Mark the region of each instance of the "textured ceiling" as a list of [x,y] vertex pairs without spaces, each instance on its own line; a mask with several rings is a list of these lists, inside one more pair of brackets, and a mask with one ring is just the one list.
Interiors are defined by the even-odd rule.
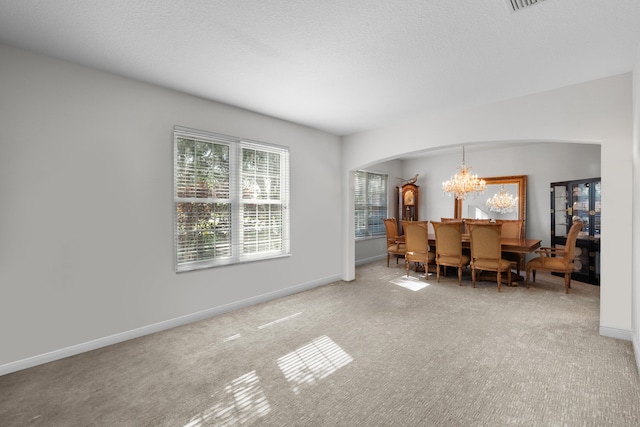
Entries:
[[513,14],[502,0],[187,0],[0,0],[0,43],[20,47],[321,129],[339,136],[382,126],[412,114],[469,107],[631,71],[640,41],[640,0],[547,0]]

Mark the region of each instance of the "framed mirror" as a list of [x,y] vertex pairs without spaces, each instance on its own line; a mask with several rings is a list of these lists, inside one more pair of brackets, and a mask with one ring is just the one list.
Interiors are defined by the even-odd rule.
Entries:
[[[483,194],[461,200],[455,200],[455,218],[465,218],[484,219],[489,218],[495,220],[522,219],[523,223],[522,236],[525,236],[526,218],[526,197],[527,175],[519,175],[517,176],[509,176],[482,178],[486,183],[486,188]],[[509,194],[518,198],[514,209],[503,212],[491,210],[487,205],[487,200],[494,197],[495,194],[500,194],[503,189]]]

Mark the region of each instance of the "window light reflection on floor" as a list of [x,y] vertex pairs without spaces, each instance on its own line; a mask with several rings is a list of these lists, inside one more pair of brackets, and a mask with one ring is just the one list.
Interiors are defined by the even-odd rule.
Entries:
[[224,388],[225,396],[223,400],[210,408],[194,416],[184,427],[201,427],[207,425],[229,425],[249,424],[254,422],[259,418],[266,415],[271,411],[271,407],[265,395],[255,371],[252,371],[242,376],[237,378],[226,384]]
[[264,329],[264,328],[272,326],[276,324],[296,317],[302,314],[300,311],[296,313],[276,320],[262,325],[258,326],[258,329]]
[[321,336],[310,343],[278,359],[278,365],[289,382],[293,383],[292,388],[297,395],[303,388],[313,385],[342,367],[353,361],[353,358],[327,336]]
[[226,342],[234,340],[240,338],[241,336],[240,334],[237,334],[224,338],[223,342]]
[[411,276],[406,276],[404,275],[400,277],[390,281],[390,283],[400,286],[413,291],[417,291],[429,286],[429,283],[425,281],[424,275],[422,278],[418,278]]

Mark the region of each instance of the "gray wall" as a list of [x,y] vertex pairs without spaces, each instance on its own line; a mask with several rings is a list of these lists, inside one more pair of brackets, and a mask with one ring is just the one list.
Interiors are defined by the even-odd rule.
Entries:
[[[600,173],[602,180],[602,200],[603,210],[602,231],[605,236],[601,244],[600,334],[632,340],[632,238],[628,228],[632,221],[633,137],[634,119],[632,74],[626,73],[544,92],[455,111],[418,113],[392,125],[347,136],[342,139],[343,206],[343,221],[346,227],[350,224],[346,219],[353,216],[352,171],[361,167],[429,150],[452,149],[467,146],[491,144],[528,144],[532,142],[564,142],[574,144],[600,144]],[[355,273],[353,259],[354,249],[353,230],[343,233],[343,255],[342,280],[353,280]],[[476,168],[482,167],[469,157],[469,162]],[[546,167],[546,160],[539,167]]]
[[[517,175],[527,175],[527,221],[526,228],[528,237],[542,239],[547,246],[550,242],[549,187],[550,182],[596,177],[600,177],[600,144],[568,144],[548,143],[538,143],[485,147],[466,147],[466,164],[472,168],[472,172],[481,177],[491,177]],[[453,217],[454,201],[441,191],[442,181],[449,179],[461,162],[462,149],[440,155],[434,155],[403,162],[404,174],[421,173],[426,195],[422,200],[421,211],[426,213],[426,217],[422,218],[436,220],[441,217]],[[491,195],[484,194],[484,200]]]
[[[0,374],[201,318],[223,311],[340,279],[341,199],[340,138],[319,131],[146,84],[0,45],[0,198],[0,349]],[[291,257],[177,274],[174,270],[173,209],[173,125],[178,125],[290,146],[291,167]]]
[[[542,239],[544,245],[550,245],[549,184],[552,182],[596,177],[600,177],[600,144],[570,144],[546,142],[514,145],[465,147],[466,162],[474,174],[484,177],[519,175],[527,175],[527,237]],[[409,177],[419,173],[418,185],[421,191],[419,210],[421,220],[438,220],[442,217],[452,217],[454,212],[454,200],[441,191],[442,182],[455,173],[461,162],[463,149],[434,151],[427,155],[416,154],[413,158],[406,160],[398,160],[402,169],[401,176]],[[366,253],[367,257],[362,257],[356,241],[356,260],[361,262],[367,259],[375,259],[375,253]],[[387,251],[383,244],[379,248],[378,258]],[[390,191],[393,191],[394,182],[390,181]],[[374,165],[370,169],[375,170],[380,166]],[[491,195],[484,194],[485,199]]]
[[[386,174],[388,175],[388,217],[398,217],[393,211],[395,195],[395,187],[402,182],[398,178],[403,178],[402,161],[398,160],[384,162],[365,168],[368,171]],[[384,258],[386,258],[386,235],[385,237],[360,239],[356,240],[355,247],[355,258],[356,264],[362,264]]]

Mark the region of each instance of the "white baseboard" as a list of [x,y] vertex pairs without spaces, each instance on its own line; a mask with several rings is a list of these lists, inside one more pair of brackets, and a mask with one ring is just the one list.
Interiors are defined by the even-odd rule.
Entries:
[[39,365],[125,341],[198,321],[246,307],[286,296],[332,283],[341,280],[341,275],[336,275],[257,296],[172,319],[131,330],[79,344],[9,363],[0,366],[0,376]]
[[610,327],[600,326],[599,331],[600,335],[612,338],[620,339],[629,341],[633,341],[633,334],[631,330],[626,330],[615,328]]
[[355,261],[355,265],[358,266],[386,259],[387,254],[382,254],[384,255],[379,255]]
[[634,354],[637,367],[638,371],[639,374],[640,372],[640,344],[637,337],[637,334],[634,334],[632,343],[633,343]]

